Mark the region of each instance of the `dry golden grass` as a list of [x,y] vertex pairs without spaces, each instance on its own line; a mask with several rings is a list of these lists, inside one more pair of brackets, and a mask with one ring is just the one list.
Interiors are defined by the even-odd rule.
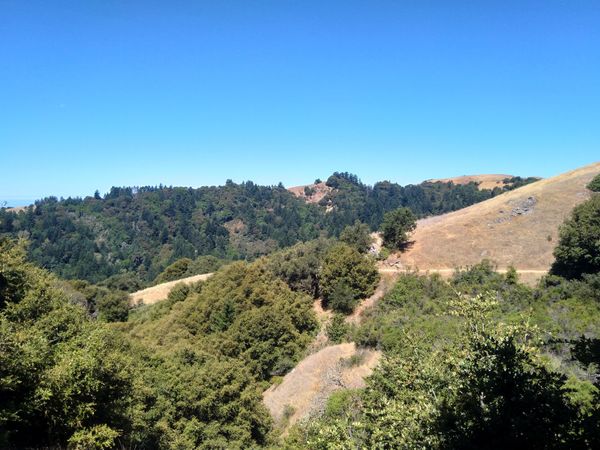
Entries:
[[493,189],[496,187],[502,188],[505,184],[503,180],[513,177],[512,175],[502,174],[483,174],[479,175],[469,175],[440,179],[431,179],[425,181],[432,182],[452,182],[455,184],[467,184],[471,182],[479,183],[479,189]]
[[[318,415],[324,410],[328,397],[338,389],[353,389],[365,387],[364,379],[370,375],[380,360],[381,352],[374,350],[358,350],[353,342],[328,346],[306,357],[290,372],[285,376],[280,384],[273,385],[263,393],[263,401],[276,423],[285,430],[297,422]],[[348,365],[343,362],[358,356],[357,365]],[[286,418],[286,409],[290,410]]]
[[[303,199],[308,203],[317,203],[321,201],[332,189],[332,188],[326,185],[325,182],[320,182],[322,183],[297,186],[288,188],[288,190],[294,194],[294,195]],[[310,196],[305,196],[305,189],[306,187],[310,188],[314,190],[314,194]]]
[[189,284],[205,280],[213,274],[211,273],[207,273],[188,277],[173,281],[162,283],[130,294],[130,304],[134,305],[145,304],[153,304],[159,301],[166,299],[170,291],[176,284],[181,283]]
[[553,260],[552,252],[557,242],[559,227],[575,206],[588,198],[590,194],[586,186],[593,177],[600,172],[600,162],[548,179],[541,180],[464,209],[440,216],[420,220],[412,237],[413,245],[395,261],[392,256],[385,265],[399,269],[413,268],[423,271],[449,271],[455,268],[476,264],[483,259],[488,259],[496,263],[501,270],[511,266],[530,276],[539,276],[548,270]]

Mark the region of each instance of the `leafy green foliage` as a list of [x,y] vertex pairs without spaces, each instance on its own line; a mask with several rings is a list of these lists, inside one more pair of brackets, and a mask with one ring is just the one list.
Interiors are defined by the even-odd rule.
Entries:
[[[586,381],[573,382],[564,375],[549,368],[544,361],[538,329],[523,318],[513,325],[502,324],[497,319],[503,308],[501,300],[491,293],[474,297],[457,295],[452,287],[438,278],[403,275],[395,289],[375,308],[383,311],[370,320],[383,321],[389,329],[383,362],[370,379],[366,390],[332,396],[326,410],[334,410],[336,414],[326,414],[320,419],[295,430],[287,441],[288,448],[328,449],[335,448],[499,448],[592,448],[597,436],[597,419],[600,413],[597,402],[599,390]],[[501,276],[488,276],[482,283],[503,283],[507,293],[514,289],[514,283]],[[420,316],[430,321],[442,317],[432,334],[423,333]],[[467,276],[453,281],[465,287]],[[442,332],[443,321],[446,325],[452,332]],[[475,290],[483,288],[475,282],[470,289]],[[392,328],[398,329],[392,338]]]
[[102,431],[103,442],[112,442],[122,429],[133,426],[127,418],[130,402],[129,392],[133,387],[132,359],[127,355],[126,344],[112,333],[106,325],[91,320],[83,307],[72,302],[68,292],[52,277],[24,261],[24,248],[2,240],[0,255],[0,355],[0,447],[15,446],[19,448],[64,443],[70,438],[83,439],[77,432],[94,429]]
[[193,260],[186,258],[179,259],[168,266],[155,278],[155,284],[172,281],[199,274],[211,273],[215,271],[225,263],[225,261],[210,255],[204,255]]
[[383,244],[390,249],[400,250],[404,248],[408,241],[408,236],[416,227],[416,217],[409,208],[400,208],[386,213],[382,224],[381,229],[383,240]]
[[515,177],[507,178],[503,180],[504,184],[501,190],[504,191],[508,191],[516,189],[532,183],[541,180],[537,177],[527,177],[525,178],[518,176]]
[[129,298],[127,294],[121,291],[122,292],[114,292],[102,297],[97,303],[97,307],[99,315],[99,318],[108,322],[122,322],[127,320],[129,312]]
[[338,312],[347,313],[351,312],[359,299],[367,297],[372,294],[379,279],[379,275],[373,261],[363,256],[355,249],[343,243],[338,243],[329,249],[325,257],[319,277],[322,295],[326,305]]
[[[262,403],[261,393],[266,381],[289,370],[295,364],[317,329],[310,296],[293,292],[268,269],[263,259],[252,264],[236,263],[220,271],[209,280],[193,287],[183,285],[164,302],[135,311],[128,323],[109,324],[93,319],[87,310],[87,301],[98,298],[99,317],[113,312],[112,294],[105,296],[102,289],[80,281],[68,286],[26,262],[24,247],[0,240],[0,447],[5,448],[55,447],[86,448],[254,448],[268,445],[271,420]],[[87,288],[86,294],[75,292],[74,287]]]
[[593,192],[600,192],[600,174],[597,174],[587,186],[587,188]]
[[560,230],[560,241],[554,251],[555,261],[551,269],[552,273],[568,278],[581,278],[583,274],[592,274],[600,272],[600,196],[594,195],[590,199],[576,207],[573,211],[571,216],[562,226]]
[[61,200],[52,197],[37,201],[35,205],[18,214],[0,209],[0,234],[24,235],[31,241],[29,256],[40,265],[55,272],[65,278],[75,278],[98,282],[123,271],[132,272],[143,282],[150,282],[168,265],[181,258],[195,259],[199,255],[210,255],[228,258],[252,258],[295,243],[317,237],[321,229],[320,220],[323,214],[316,205],[307,204],[282,187],[262,187],[250,182],[238,184],[229,181],[222,187],[203,187],[198,189],[162,187],[114,188],[102,198],[92,197]]
[[378,182],[372,187],[364,184],[353,174],[336,172],[327,180],[326,184],[334,189],[319,203],[330,207],[330,211],[324,218],[328,230],[337,236],[347,226],[358,220],[368,225],[372,231],[380,228],[385,213],[401,207],[408,207],[418,217],[441,214],[463,208],[470,205],[490,198],[503,192],[501,189],[489,190],[480,190],[475,182],[464,185],[457,185],[453,183],[431,182],[425,182],[418,185],[411,185],[403,186],[387,181]]
[[340,235],[339,240],[356,249],[361,253],[366,253],[373,242],[368,225],[364,224],[357,220],[353,225],[350,225],[345,228]]
[[326,329],[326,333],[329,340],[334,343],[339,343],[343,342],[346,338],[348,334],[349,330],[349,326],[345,321],[345,316],[342,314],[334,314],[331,320],[327,325]]
[[314,298],[318,298],[320,294],[319,275],[324,258],[330,248],[333,244],[333,241],[325,239],[319,239],[299,244],[271,255],[267,260],[267,266],[275,275],[283,281],[294,291],[303,292],[310,295]]

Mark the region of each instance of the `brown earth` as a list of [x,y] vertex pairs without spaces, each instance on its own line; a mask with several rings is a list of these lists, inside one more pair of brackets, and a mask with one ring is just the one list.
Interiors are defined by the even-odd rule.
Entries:
[[199,281],[203,281],[209,278],[213,273],[207,273],[188,277],[173,281],[163,283],[135,292],[130,294],[130,305],[153,304],[162,300],[166,299],[169,293],[174,286],[179,283],[191,284]]
[[469,175],[440,179],[430,179],[425,182],[440,182],[444,183],[451,182],[462,185],[472,182],[479,183],[479,189],[493,189],[497,187],[501,188],[507,184],[503,182],[505,179],[514,177],[512,175],[502,174],[482,174],[478,175]]
[[304,359],[290,372],[285,376],[280,384],[273,385],[263,393],[263,401],[276,423],[283,429],[287,428],[300,420],[307,420],[322,413],[328,398],[335,390],[360,388],[365,386],[364,378],[371,374],[372,370],[377,364],[381,356],[379,351],[363,349],[358,350],[353,342],[328,346],[310,355]]
[[[325,182],[320,182],[322,183],[297,186],[288,188],[288,190],[298,197],[304,199],[308,203],[318,203],[333,189],[325,184]],[[310,196],[306,196],[305,192],[305,188],[313,189],[315,193]]]
[[18,207],[10,207],[6,208],[6,211],[11,212],[17,213],[25,211],[30,207],[28,206],[20,206]]
[[502,272],[511,265],[524,274],[535,275],[547,272],[553,260],[552,252],[557,242],[559,227],[575,206],[588,198],[591,194],[585,187],[593,177],[600,172],[600,163],[595,163],[579,169],[533,183],[455,212],[420,220],[411,238],[411,243],[404,253],[389,258],[382,268],[405,269],[417,269],[421,271],[451,271],[455,268],[473,265],[484,259],[492,260]]

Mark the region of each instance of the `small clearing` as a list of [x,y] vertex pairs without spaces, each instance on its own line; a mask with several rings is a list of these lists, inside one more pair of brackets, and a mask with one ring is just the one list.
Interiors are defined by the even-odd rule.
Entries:
[[308,203],[319,203],[330,191],[331,193],[332,188],[326,185],[324,181],[320,183],[298,186],[288,188],[288,190],[298,197],[304,199]]
[[501,271],[513,265],[524,277],[547,272],[554,260],[553,251],[558,241],[559,227],[569,215],[574,207],[589,198],[590,193],[586,186],[594,176],[600,173],[600,163],[596,163],[554,177],[541,180],[454,212],[418,221],[416,230],[411,237],[412,242],[406,251],[388,258],[387,264],[398,268],[433,272],[452,271],[457,267],[467,267],[478,263],[484,258],[495,263]]
[[159,284],[130,294],[130,305],[146,305],[155,303],[166,299],[169,293],[174,286],[180,283],[191,284],[200,281],[204,281],[210,277],[213,273],[208,273],[193,276]]
[[308,420],[321,414],[324,410],[328,398],[335,390],[360,388],[365,386],[364,379],[371,374],[373,369],[377,364],[381,356],[379,351],[364,349],[357,349],[354,343],[343,343],[328,346],[302,360],[294,369],[285,376],[280,384],[273,385],[263,393],[264,403],[277,424],[284,429],[299,421]]

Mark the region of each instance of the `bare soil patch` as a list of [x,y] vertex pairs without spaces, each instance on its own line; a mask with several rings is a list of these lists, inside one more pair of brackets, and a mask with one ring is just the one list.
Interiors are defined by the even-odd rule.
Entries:
[[[288,188],[288,190],[294,194],[294,195],[303,199],[308,203],[318,203],[333,189],[326,185],[324,181],[320,183],[298,186]],[[310,195],[307,195],[307,192],[310,192]]]
[[[381,356],[380,352],[366,349],[358,350],[353,342],[328,346],[302,360],[293,370],[286,375],[280,384],[272,386],[263,393],[263,401],[277,424],[284,428],[288,427],[301,420],[307,420],[323,413],[328,397],[338,389],[360,388],[365,386],[364,378],[371,374],[372,370],[377,364]],[[356,365],[350,364],[351,358],[360,362]]]

